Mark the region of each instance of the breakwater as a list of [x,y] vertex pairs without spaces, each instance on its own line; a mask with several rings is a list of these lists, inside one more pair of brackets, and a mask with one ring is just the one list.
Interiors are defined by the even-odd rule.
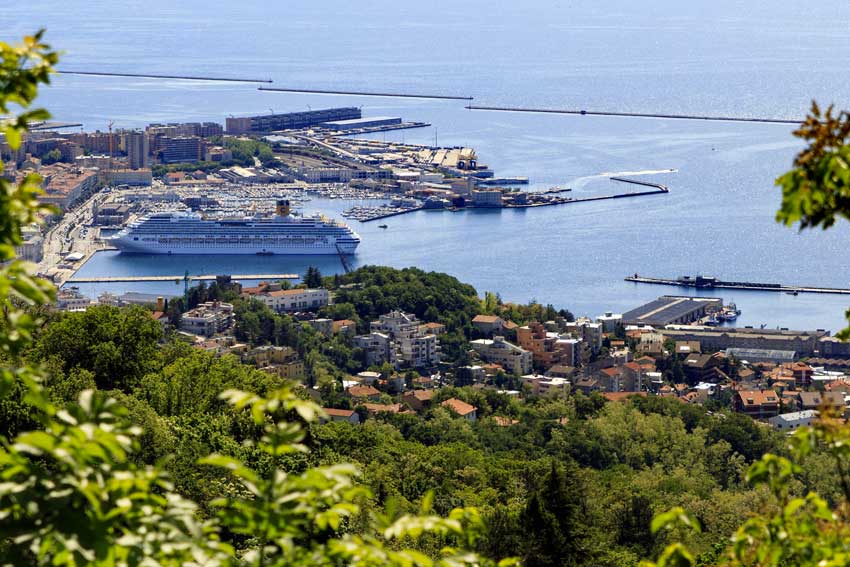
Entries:
[[772,118],[694,115],[655,113],[637,113],[631,112],[597,111],[569,109],[555,109],[520,107],[504,107],[469,105],[465,109],[474,110],[509,112],[537,113],[591,116],[627,117],[690,120],[762,123],[791,124],[799,125],[803,120]]
[[685,278],[671,279],[647,277],[635,274],[625,278],[625,281],[639,283],[693,288],[698,289],[728,289],[773,292],[782,292],[791,294],[808,293],[850,295],[850,289],[809,286],[795,286],[776,283],[742,282],[717,280],[713,278]]
[[345,95],[350,96],[367,96],[378,97],[401,98],[429,99],[444,100],[460,100],[469,101],[474,99],[470,96],[443,95],[427,94],[397,93],[362,91],[327,90],[313,89],[283,88],[275,88],[259,87],[258,90],[262,91],[292,93],[317,94]]
[[112,72],[98,71],[78,71],[60,70],[56,73],[61,74],[92,76],[120,77],[139,78],[162,79],[176,79],[185,80],[208,81],[240,82],[251,83],[272,83],[272,79],[253,79],[197,76],[149,74]]

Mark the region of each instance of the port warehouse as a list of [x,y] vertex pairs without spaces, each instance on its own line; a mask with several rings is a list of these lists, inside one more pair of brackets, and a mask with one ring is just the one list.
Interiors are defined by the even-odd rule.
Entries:
[[328,122],[335,122],[362,119],[361,109],[356,107],[340,107],[326,109],[276,114],[271,114],[246,117],[227,117],[226,122],[226,132],[232,134],[244,134],[256,132],[270,132],[278,130],[297,129],[321,125]]
[[674,324],[687,324],[697,321],[706,316],[709,308],[722,308],[722,300],[718,298],[712,298],[681,296],[663,296],[655,300],[623,314],[623,324],[630,325],[641,325],[662,326]]
[[749,327],[737,328],[715,328],[681,325],[672,325],[658,330],[665,338],[674,341],[698,341],[703,351],[717,351],[729,349],[752,349],[782,351],[793,351],[797,357],[822,356],[833,356],[839,358],[850,357],[850,343],[842,343],[830,336],[828,331],[823,330],[809,331],[799,331],[783,329],[758,329]]

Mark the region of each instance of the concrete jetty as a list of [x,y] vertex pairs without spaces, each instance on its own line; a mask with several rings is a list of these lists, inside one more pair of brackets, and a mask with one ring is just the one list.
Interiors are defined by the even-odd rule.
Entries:
[[[121,283],[144,282],[162,282],[173,281],[180,282],[187,278],[191,281],[215,281],[221,275],[160,275],[138,276],[94,277],[88,277],[75,275],[65,281],[68,283]],[[233,280],[269,280],[271,281],[289,279],[299,279],[301,275],[295,274],[234,274],[228,276]]]

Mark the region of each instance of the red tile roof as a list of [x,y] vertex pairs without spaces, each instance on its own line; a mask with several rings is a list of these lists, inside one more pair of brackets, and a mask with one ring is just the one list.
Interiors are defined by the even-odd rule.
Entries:
[[358,398],[364,398],[373,396],[380,395],[381,392],[375,388],[371,386],[356,385],[351,387],[347,389],[348,394],[353,397]]
[[644,392],[608,392],[601,395],[608,401],[616,402],[617,401],[625,401],[632,396],[637,396],[646,397],[648,393]]
[[450,409],[456,413],[461,416],[465,416],[477,410],[475,407],[467,403],[462,401],[455,398],[450,398],[441,403],[442,406]]
[[322,408],[325,413],[329,416],[334,417],[342,417],[349,418],[355,413],[354,410],[339,409],[333,408]]

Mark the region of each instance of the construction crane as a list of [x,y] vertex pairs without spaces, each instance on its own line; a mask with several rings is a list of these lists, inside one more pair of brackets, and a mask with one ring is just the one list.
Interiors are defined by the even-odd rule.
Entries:
[[113,155],[113,137],[112,133],[113,129],[114,121],[110,121],[108,124],[109,140],[109,156],[108,165],[107,182],[111,185],[112,181],[113,161],[112,163]]

